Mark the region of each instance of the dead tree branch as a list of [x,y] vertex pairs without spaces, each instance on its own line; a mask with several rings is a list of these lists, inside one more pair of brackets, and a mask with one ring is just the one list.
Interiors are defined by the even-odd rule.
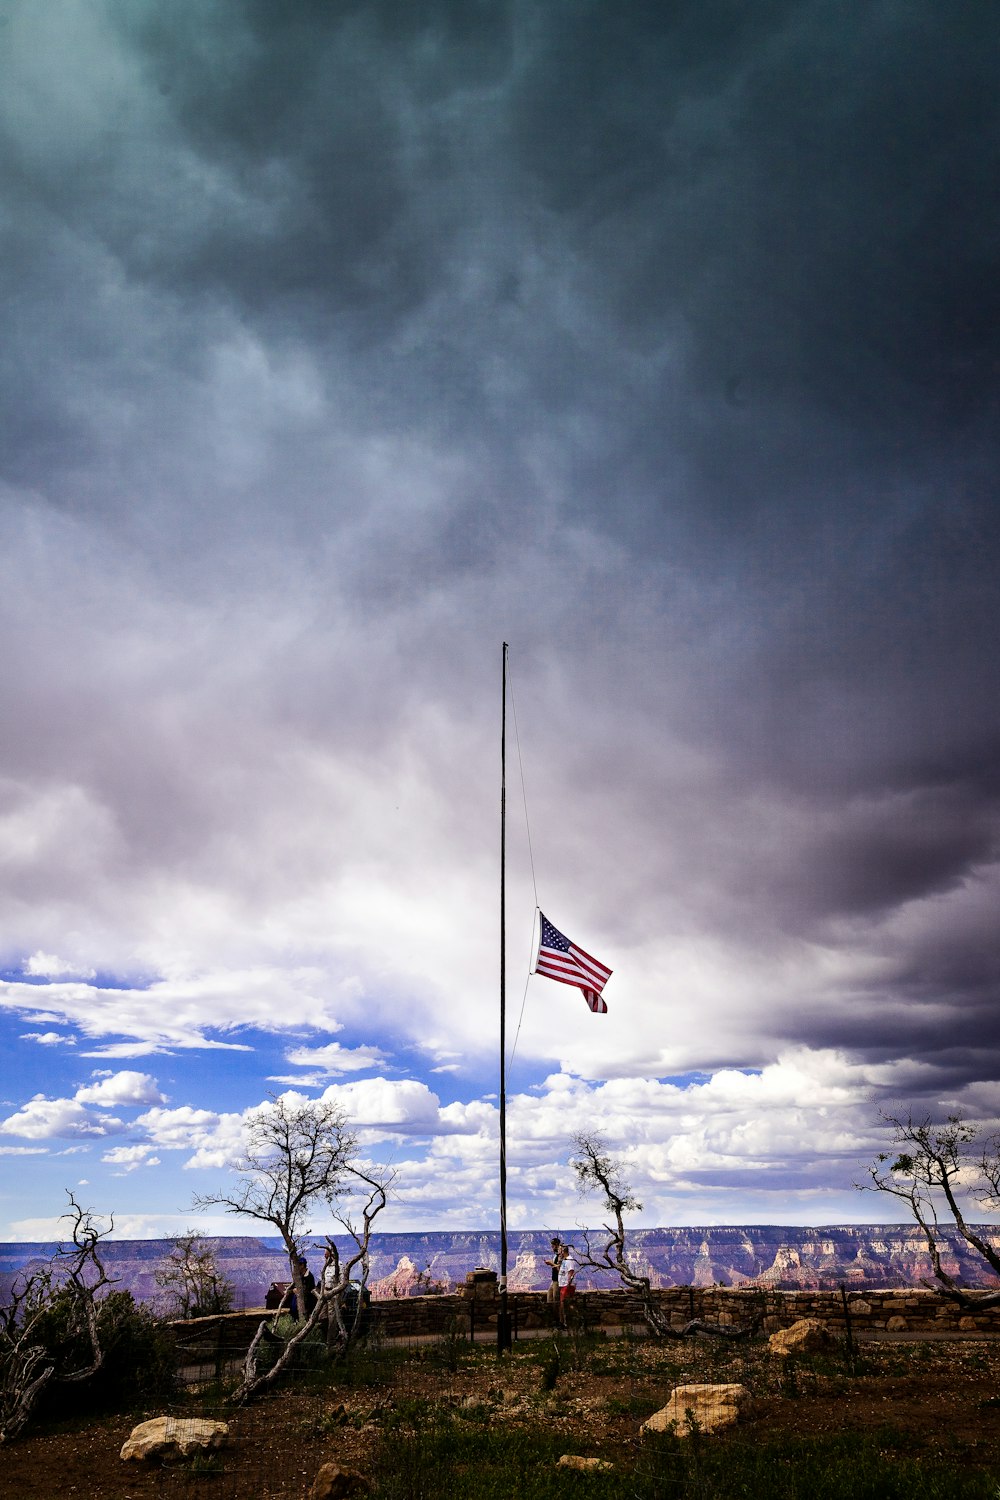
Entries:
[[[332,1347],[346,1347],[352,1334],[342,1314],[342,1300],[356,1266],[366,1265],[373,1223],[386,1204],[392,1174],[380,1174],[359,1161],[357,1138],[340,1106],[326,1101],[297,1101],[293,1096],[275,1096],[248,1119],[246,1151],[233,1165],[239,1181],[232,1189],[196,1199],[196,1206],[221,1205],[229,1212],[273,1225],[281,1235],[288,1257],[297,1306],[297,1326],[268,1370],[259,1371],[261,1347],[278,1337],[278,1316],[261,1324],[247,1353],[240,1385],[231,1398],[235,1403],[249,1400],[291,1366],[297,1354],[321,1323],[336,1325]],[[352,1235],[356,1245],[350,1256],[338,1262],[340,1275],[310,1295],[304,1279],[302,1251],[310,1213],[324,1204]],[[345,1205],[360,1195],[364,1199],[360,1224],[355,1231]]]
[[758,1313],[745,1325],[733,1328],[699,1319],[692,1319],[680,1327],[674,1327],[654,1298],[649,1276],[638,1271],[628,1262],[624,1214],[641,1210],[642,1206],[623,1176],[621,1163],[611,1155],[603,1139],[594,1133],[580,1132],[574,1139],[575,1154],[571,1161],[581,1195],[600,1194],[605,1210],[613,1220],[613,1224],[605,1223],[601,1237],[589,1229],[582,1229],[584,1249],[574,1251],[577,1266],[616,1276],[623,1288],[638,1300],[649,1331],[657,1338],[682,1339],[700,1334],[734,1341],[746,1339],[759,1330],[763,1316]]
[[[50,1263],[16,1280],[8,1306],[0,1311],[0,1444],[15,1438],[29,1422],[45,1389],[52,1383],[80,1383],[96,1375],[105,1360],[99,1332],[98,1305],[99,1295],[115,1281],[107,1273],[99,1251],[100,1240],[113,1232],[113,1218],[106,1228],[99,1226],[92,1211],[81,1206],[69,1191],[70,1240],[60,1246]],[[86,1353],[77,1352],[81,1341]]]
[[979,1292],[962,1287],[945,1266],[942,1251],[947,1246],[941,1219],[945,1218],[996,1277],[1000,1280],[1000,1251],[982,1234],[982,1226],[970,1222],[962,1201],[972,1201],[988,1212],[1000,1209],[1000,1133],[985,1134],[980,1128],[953,1114],[943,1125],[935,1125],[928,1116],[916,1121],[911,1115],[895,1115],[883,1112],[880,1118],[892,1133],[893,1151],[879,1153],[868,1170],[869,1182],[860,1185],[863,1189],[884,1193],[903,1202],[926,1240],[935,1289],[969,1314],[1000,1305],[1000,1289]]

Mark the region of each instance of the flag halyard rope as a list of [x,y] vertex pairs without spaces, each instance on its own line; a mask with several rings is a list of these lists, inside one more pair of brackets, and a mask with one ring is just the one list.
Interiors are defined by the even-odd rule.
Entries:
[[526,977],[515,1035],[508,1059],[508,1068],[513,1061],[517,1046],[525,1009],[528,987],[532,971],[535,925],[539,910],[537,889],[522,759],[520,745],[512,676],[508,657],[507,676],[508,691],[512,717],[524,816],[529,863],[535,904],[535,911],[533,915]]
[[536,911],[538,907],[538,899],[529,822],[522,760],[520,748],[515,701],[512,678],[508,658],[508,689],[510,700],[516,747],[525,823],[529,861]]

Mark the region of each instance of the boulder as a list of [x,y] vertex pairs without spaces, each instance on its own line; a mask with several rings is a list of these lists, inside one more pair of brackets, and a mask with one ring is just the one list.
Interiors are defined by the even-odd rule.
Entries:
[[121,1449],[120,1459],[172,1461],[190,1457],[196,1453],[215,1451],[227,1445],[229,1437],[229,1426],[222,1421],[194,1418],[181,1419],[165,1416],[148,1420],[135,1427]]
[[640,1428],[640,1432],[659,1432],[675,1426],[678,1436],[688,1436],[692,1430],[692,1422],[701,1432],[712,1432],[733,1424],[738,1420],[746,1404],[747,1392],[743,1384],[699,1384],[682,1386],[674,1389],[666,1406],[649,1418]]
[[886,1326],[887,1332],[901,1332],[906,1330],[908,1326],[907,1319],[900,1315],[893,1315],[887,1321]]
[[613,1469],[613,1465],[608,1461],[595,1457],[590,1457],[568,1454],[564,1454],[559,1458],[557,1466],[580,1471],[607,1471]]
[[308,1500],[342,1500],[342,1497],[352,1497],[366,1492],[370,1487],[368,1480],[358,1472],[343,1468],[337,1464],[331,1462],[323,1464],[317,1473],[310,1490]]
[[833,1342],[833,1338],[825,1323],[816,1318],[805,1318],[797,1321],[789,1327],[781,1329],[771,1335],[768,1341],[770,1353],[784,1357],[795,1354],[802,1354],[822,1351],[830,1348]]

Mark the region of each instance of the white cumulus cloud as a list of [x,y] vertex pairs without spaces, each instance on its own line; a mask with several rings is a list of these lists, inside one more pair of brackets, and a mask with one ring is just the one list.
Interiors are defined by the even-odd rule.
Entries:
[[[364,1070],[383,1065],[386,1060],[384,1052],[376,1046],[345,1047],[336,1041],[317,1047],[300,1046],[289,1050],[285,1053],[286,1060],[293,1065],[310,1069],[314,1077],[327,1077]],[[296,1082],[294,1078],[287,1080],[283,1078],[271,1080],[282,1082]]]
[[126,1070],[100,1078],[99,1082],[79,1088],[74,1096],[77,1102],[95,1104],[106,1107],[136,1105],[157,1105],[165,1103],[165,1096],[160,1092],[156,1079],[149,1074]]
[[446,1127],[442,1125],[439,1098],[423,1082],[413,1079],[388,1080],[384,1076],[328,1086],[322,1097],[343,1106],[352,1124],[367,1129],[388,1129],[394,1132],[428,1134],[435,1134]]
[[183,1164],[187,1168],[213,1167],[223,1169],[240,1156],[245,1146],[244,1126],[247,1113],[217,1113],[185,1106],[173,1109],[153,1108],[137,1118],[137,1127],[146,1130],[151,1141],[160,1149],[192,1151],[192,1156]]
[[127,1128],[122,1120],[112,1116],[91,1114],[78,1100],[62,1099],[47,1099],[41,1095],[37,1095],[18,1111],[0,1122],[0,1131],[32,1139],[100,1137],[120,1133]]
[[95,972],[92,968],[79,966],[56,955],[43,952],[39,950],[30,956],[24,966],[24,972],[32,976],[48,978],[74,978],[87,980],[95,978]]
[[155,1149],[151,1144],[146,1143],[130,1146],[124,1146],[113,1148],[102,1156],[101,1160],[106,1163],[121,1167],[124,1172],[131,1172],[143,1166],[155,1166],[160,1164],[161,1159],[154,1154]]

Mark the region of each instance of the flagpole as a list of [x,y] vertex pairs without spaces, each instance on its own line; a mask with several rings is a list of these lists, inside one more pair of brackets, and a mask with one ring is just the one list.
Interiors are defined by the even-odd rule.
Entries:
[[506,720],[508,644],[504,641],[502,651],[501,771],[500,911],[500,1016],[499,1121],[500,1253],[499,1304],[497,1324],[497,1344],[498,1354],[511,1350],[511,1337],[507,1287],[507,1270],[508,1256],[506,1210],[506,1135],[505,1024],[506,972],[505,918],[505,827],[506,805]]

